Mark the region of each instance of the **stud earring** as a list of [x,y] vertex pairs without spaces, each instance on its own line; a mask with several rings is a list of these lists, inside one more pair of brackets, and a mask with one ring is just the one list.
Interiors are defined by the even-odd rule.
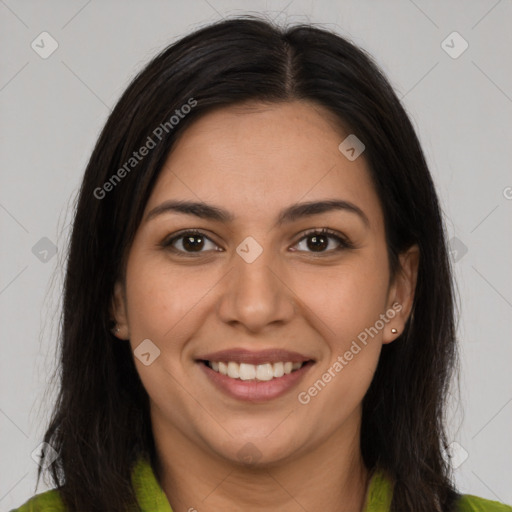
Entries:
[[396,334],[398,331],[396,328],[391,328],[391,333]]
[[119,333],[120,329],[117,327],[116,327],[112,329],[113,333],[115,334]]

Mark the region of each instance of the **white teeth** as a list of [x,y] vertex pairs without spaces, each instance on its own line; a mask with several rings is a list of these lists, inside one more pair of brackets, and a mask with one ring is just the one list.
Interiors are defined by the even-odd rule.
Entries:
[[266,381],[270,380],[274,377],[273,370],[273,365],[269,363],[265,363],[267,364],[258,365],[257,367],[256,374],[256,378],[257,380]]
[[[241,380],[251,380],[256,378],[256,368],[254,365],[242,363],[239,366],[239,375]],[[238,363],[233,363],[236,364]]]
[[268,381],[274,378],[278,378],[302,367],[304,363],[294,362],[296,363],[288,362],[267,363],[256,365],[245,363],[238,363],[231,361],[226,363],[222,362],[216,362],[212,361],[208,364],[213,370],[234,379]]
[[239,378],[239,366],[236,362],[230,361],[227,366],[227,375],[232,378],[236,379]]
[[280,362],[276,363],[274,363],[273,368],[274,373],[274,377],[282,377],[284,374],[284,363]]
[[218,370],[221,374],[226,375],[227,375],[227,364],[222,362],[221,362],[218,363],[219,367],[219,370]]

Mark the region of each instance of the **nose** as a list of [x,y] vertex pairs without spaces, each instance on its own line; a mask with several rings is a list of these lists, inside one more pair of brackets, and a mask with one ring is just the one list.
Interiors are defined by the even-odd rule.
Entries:
[[294,294],[289,282],[281,266],[272,257],[269,251],[264,250],[256,260],[249,262],[237,254],[234,258],[234,267],[227,275],[224,282],[224,289],[218,305],[217,312],[222,321],[233,326],[240,326],[253,333],[265,330],[267,326],[284,324],[290,321],[296,310]]

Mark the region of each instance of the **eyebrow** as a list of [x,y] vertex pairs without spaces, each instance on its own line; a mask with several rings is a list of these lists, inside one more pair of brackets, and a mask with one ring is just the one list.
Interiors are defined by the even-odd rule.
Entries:
[[[368,218],[361,208],[349,201],[337,199],[329,199],[325,200],[297,203],[291,205],[283,209],[280,213],[276,222],[276,226],[293,222],[299,219],[332,211],[344,211],[355,214],[362,220],[368,228],[370,224]],[[144,222],[146,222],[162,214],[172,212],[182,214],[192,215],[201,218],[226,223],[234,221],[236,217],[232,213],[219,207],[203,202],[198,202],[179,200],[168,200],[157,206],[148,213]]]

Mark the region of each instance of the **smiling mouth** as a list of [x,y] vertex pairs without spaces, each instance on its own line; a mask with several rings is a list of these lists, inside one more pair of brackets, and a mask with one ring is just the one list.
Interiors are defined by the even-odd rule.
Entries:
[[233,361],[226,362],[202,360],[201,362],[212,370],[232,379],[242,381],[270,381],[290,374],[298,370],[307,365],[313,364],[312,360],[300,362],[293,362],[287,361],[271,363],[265,363],[256,365],[248,363],[240,363]]

